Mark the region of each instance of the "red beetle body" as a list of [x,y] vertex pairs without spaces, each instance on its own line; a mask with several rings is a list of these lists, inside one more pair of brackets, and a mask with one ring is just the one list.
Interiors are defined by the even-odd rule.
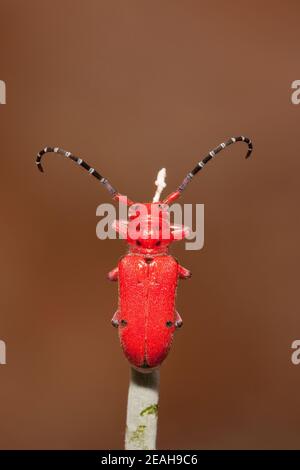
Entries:
[[174,304],[178,274],[178,264],[173,257],[168,255],[156,256],[149,262],[141,255],[129,254],[119,261],[119,272],[120,276],[119,287],[119,306],[118,315],[120,340],[125,354],[129,361],[137,367],[150,368],[158,366],[165,358],[169,350],[172,341],[175,328],[175,308]]
[[[125,235],[129,244],[129,253],[120,260],[117,268],[110,272],[108,276],[110,280],[119,280],[119,307],[112,320],[112,324],[118,328],[120,340],[125,356],[134,367],[147,371],[160,365],[167,355],[171,345],[175,329],[182,325],[182,321],[175,309],[175,300],[178,277],[186,278],[190,276],[190,272],[181,267],[175,259],[168,254],[168,246],[175,239],[182,239],[187,233],[187,228],[180,226],[170,226],[168,215],[168,206],[160,203],[133,204],[134,213],[130,218],[127,229],[124,229],[124,222],[114,222],[114,228]],[[133,231],[132,224],[139,225],[138,237],[134,240],[130,235]],[[140,214],[143,206],[145,214]]]

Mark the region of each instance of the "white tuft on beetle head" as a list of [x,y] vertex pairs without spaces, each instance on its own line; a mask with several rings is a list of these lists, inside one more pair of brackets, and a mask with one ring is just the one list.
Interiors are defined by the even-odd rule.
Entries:
[[157,189],[152,202],[158,202],[160,201],[160,197],[163,190],[166,186],[165,180],[166,178],[166,170],[167,169],[163,168],[158,172],[157,178],[155,182],[155,184],[157,187]]

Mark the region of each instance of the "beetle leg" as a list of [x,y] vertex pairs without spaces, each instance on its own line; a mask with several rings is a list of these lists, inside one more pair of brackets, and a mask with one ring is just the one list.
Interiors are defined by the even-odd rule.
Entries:
[[175,311],[175,327],[177,328],[181,328],[183,324],[183,321],[181,317],[177,311]]
[[109,272],[107,276],[110,281],[116,281],[118,280],[118,276],[119,272],[118,271],[118,267],[115,268]]
[[119,325],[119,311],[116,311],[111,321],[112,325],[113,326],[117,328]]
[[178,265],[178,270],[179,278],[182,279],[186,279],[190,278],[192,274],[190,273],[192,272],[180,265]]
[[190,231],[191,231],[189,227],[181,225],[172,225],[171,228],[171,233],[173,240],[178,241],[182,240],[186,238],[190,235]]

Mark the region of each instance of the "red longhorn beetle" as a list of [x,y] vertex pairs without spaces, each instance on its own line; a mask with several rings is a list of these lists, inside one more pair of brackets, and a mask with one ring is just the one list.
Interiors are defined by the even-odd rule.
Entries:
[[[167,355],[171,345],[175,329],[179,328],[182,324],[182,320],[175,308],[175,300],[178,278],[186,279],[191,276],[190,271],[180,265],[175,258],[168,254],[169,245],[175,240],[183,240],[187,234],[188,228],[181,226],[170,226],[168,209],[170,204],[177,199],[195,175],[221,150],[235,142],[242,141],[248,144],[247,159],[250,155],[253,147],[250,138],[239,136],[230,139],[209,152],[185,178],[179,187],[161,202],[141,204],[135,203],[116,191],[107,180],[83,160],[60,148],[47,147],[38,153],[36,161],[39,170],[43,171],[41,160],[44,154],[54,152],[62,155],[74,161],[99,180],[107,189],[115,201],[119,201],[130,206],[129,213],[129,222],[115,221],[113,225],[115,230],[126,238],[129,248],[128,253],[120,259],[117,267],[108,273],[108,278],[112,281],[119,280],[119,302],[118,309],[112,320],[112,325],[118,328],[121,345],[128,360],[134,367],[147,372],[160,365]],[[136,228],[137,217],[139,226],[138,237],[131,235],[133,226]]]

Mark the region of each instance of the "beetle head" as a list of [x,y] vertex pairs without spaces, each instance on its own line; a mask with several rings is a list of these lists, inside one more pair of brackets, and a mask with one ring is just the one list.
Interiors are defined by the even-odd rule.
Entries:
[[129,221],[115,221],[113,225],[114,229],[121,234],[127,241],[130,246],[130,251],[135,253],[148,254],[162,254],[168,252],[168,246],[174,241],[183,239],[188,233],[188,228],[180,225],[171,225],[170,218],[169,206],[161,202],[150,203],[133,203],[129,208]]

